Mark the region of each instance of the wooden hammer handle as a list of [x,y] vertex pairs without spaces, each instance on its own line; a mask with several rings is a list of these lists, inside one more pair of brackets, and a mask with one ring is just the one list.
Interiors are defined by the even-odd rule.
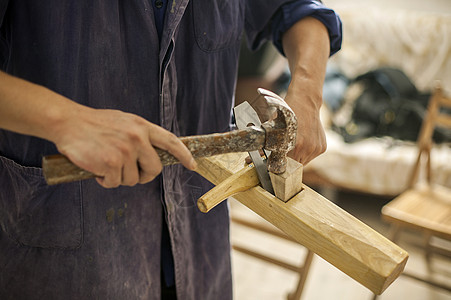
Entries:
[[[241,130],[236,130],[224,133],[218,133],[185,137],[179,138],[187,147],[195,158],[213,156],[219,154],[238,152],[244,152],[256,150],[263,148],[266,140],[266,134],[263,129],[251,126]],[[60,154],[43,157],[42,165],[44,176],[49,185],[64,183],[93,178],[99,176],[80,168],[74,164],[66,157]],[[166,151],[155,147],[163,166],[165,166],[180,163],[173,155]]]

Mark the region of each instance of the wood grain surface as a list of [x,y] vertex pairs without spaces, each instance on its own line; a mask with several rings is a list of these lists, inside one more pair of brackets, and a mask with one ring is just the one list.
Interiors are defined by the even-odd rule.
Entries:
[[[401,274],[408,259],[408,253],[371,228],[308,187],[303,184],[303,190],[286,203],[282,201],[258,186],[237,194],[233,197],[280,229],[292,238],[324,259],[376,294],[380,294]],[[243,168],[247,153],[233,153],[198,159],[198,173],[213,183],[218,184]]]

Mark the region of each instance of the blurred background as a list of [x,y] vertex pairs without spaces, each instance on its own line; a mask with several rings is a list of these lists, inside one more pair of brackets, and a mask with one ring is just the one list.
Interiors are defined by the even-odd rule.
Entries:
[[[343,49],[330,59],[323,94],[322,120],[327,134],[328,151],[305,167],[303,181],[359,219],[384,235],[389,236],[389,226],[381,218],[381,208],[407,189],[408,176],[417,155],[416,142],[429,99],[438,81],[446,94],[451,97],[451,0],[420,0],[324,0],[325,4],[339,13],[343,23]],[[307,252],[302,246],[274,236],[257,231],[232,221],[232,243],[242,251],[233,250],[234,293],[237,300],[258,299],[285,299],[296,290],[300,274],[245,253],[242,248],[254,250],[294,265],[302,266]],[[406,276],[398,278],[378,299],[440,300],[451,299],[451,291],[442,286],[451,286],[451,257],[438,256],[427,263],[421,247],[422,237],[418,233],[408,232],[397,243],[411,254],[405,270],[422,277],[432,279],[438,284],[432,286]],[[237,102],[255,99],[257,87],[264,87],[283,95],[289,83],[290,77],[285,59],[269,44],[253,54],[243,45],[236,96]],[[317,256],[313,256],[300,299],[373,299],[373,293]],[[431,165],[436,183],[451,189],[451,130],[435,131]],[[232,215],[266,227],[266,222],[232,198],[230,202]],[[451,242],[439,240],[445,248],[451,248]]]

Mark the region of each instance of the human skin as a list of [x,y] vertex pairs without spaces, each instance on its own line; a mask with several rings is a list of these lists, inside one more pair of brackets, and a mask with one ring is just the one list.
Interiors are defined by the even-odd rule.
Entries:
[[330,52],[330,45],[328,32],[325,26],[319,21],[312,17],[307,17],[294,24],[282,37],[283,49],[288,60],[292,79],[286,94],[285,100],[295,113],[297,117],[298,125],[298,129],[295,149],[288,153],[292,158],[304,164],[306,164],[326,150],[327,146],[324,129],[320,120],[320,108],[322,104],[322,90],[324,82],[326,67]]
[[[188,149],[174,134],[136,115],[116,110],[96,109],[81,105],[46,88],[7,74],[0,70],[0,128],[45,139],[55,143],[59,151],[80,167],[99,176],[96,181],[105,188],[112,188],[121,185],[131,186],[153,180],[162,171],[162,166],[154,147],[166,150],[173,155],[186,167],[192,170],[196,168],[196,163]],[[296,23],[282,37],[284,51],[287,57],[292,75],[292,79],[285,99],[298,117],[298,130],[296,147],[289,155],[305,165],[326,150],[325,133],[320,121],[319,112],[322,102],[322,88],[330,49],[327,29],[321,22],[308,16]]]
[[46,88],[12,76],[0,71],[0,127],[12,131],[45,139],[55,143],[59,151],[80,167],[99,176],[97,180],[99,184],[107,188],[116,187],[120,185],[132,186],[138,183],[145,183],[151,181],[161,172],[162,166],[154,146],[166,150],[177,158],[187,168],[194,169],[196,164],[190,152],[176,136],[168,131],[136,115],[116,110],[96,109],[81,105]]

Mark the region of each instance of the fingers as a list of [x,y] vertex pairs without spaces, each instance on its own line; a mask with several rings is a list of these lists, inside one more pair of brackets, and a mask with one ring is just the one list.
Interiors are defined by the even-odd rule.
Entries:
[[162,164],[158,155],[154,148],[154,146],[167,151],[177,158],[184,166],[190,169],[195,169],[197,165],[189,150],[186,147],[175,135],[164,129],[154,124],[148,123],[147,128],[148,135],[146,139],[134,143],[134,151],[120,150],[121,154],[117,161],[113,159],[107,163],[108,170],[103,177],[97,179],[98,183],[107,188],[113,188],[120,185],[133,186],[139,183],[142,184],[152,181],[162,170]]
[[152,181],[162,170],[162,165],[158,155],[154,148],[149,145],[149,147],[144,147],[143,151],[138,160],[139,172],[139,183],[142,184]]
[[138,163],[137,161],[131,161],[123,165],[122,171],[121,182],[122,185],[133,186],[137,184],[140,180],[140,174],[139,170]]
[[[321,93],[318,94],[315,90],[305,89],[297,90],[294,86],[292,92],[287,94],[286,100],[297,116],[298,125],[295,149],[290,152],[289,156],[305,165],[321,154],[325,152],[327,147],[325,132],[321,122],[320,113],[320,104],[322,101]],[[306,85],[302,87],[309,86],[310,85]]]
[[188,148],[184,145],[182,141],[173,134],[158,126],[152,124],[152,129],[150,132],[150,140],[153,145],[159,148],[168,152],[178,159],[187,169],[194,170],[197,166],[197,164]]
[[313,145],[310,143],[306,144],[304,143],[301,143],[297,144],[296,148],[289,153],[288,156],[298,161],[304,165],[308,165],[307,164],[318,156],[325,152],[325,151],[327,147],[325,143],[323,144],[319,144]]
[[308,135],[303,134],[298,131],[297,137],[296,146],[288,155],[292,158],[298,161],[304,165],[306,165],[315,158],[325,152],[327,148],[327,144],[324,131],[321,127],[316,131]]
[[101,185],[106,188],[114,188],[119,186],[122,182],[122,171],[123,165],[121,157],[107,152],[105,154],[103,162],[102,161],[101,166],[104,171],[101,173],[95,173],[102,176],[96,178],[97,182]]
[[106,188],[114,188],[122,185],[129,186],[133,186],[139,183],[142,184],[152,181],[162,171],[162,165],[156,152],[150,145],[141,152],[145,154],[137,158],[129,158],[125,163],[109,164],[108,172],[102,177],[97,177],[97,182],[102,186]]
[[180,140],[172,133],[135,115],[113,110],[87,110],[86,116],[82,115],[77,119],[76,126],[67,126],[68,133],[63,135],[61,139],[56,143],[60,152],[65,155],[78,166],[98,176],[97,182],[105,188],[112,188],[122,185],[132,186],[138,183],[146,183],[154,179],[162,171],[162,165],[154,146],[166,150],[174,156],[187,168],[194,169],[196,164],[190,152]]
[[177,158],[184,166],[190,169],[194,169],[197,165],[189,150],[186,147],[175,135],[160,127],[151,123],[147,123],[148,134],[147,138],[136,144],[132,153],[122,150],[122,153],[125,158],[124,162],[119,164],[113,163],[109,164],[110,168],[110,172],[106,174],[103,178],[98,180],[101,185],[108,188],[115,187],[122,185],[133,186],[139,183],[142,184],[152,181],[162,170],[162,164],[154,146],[167,151]]

